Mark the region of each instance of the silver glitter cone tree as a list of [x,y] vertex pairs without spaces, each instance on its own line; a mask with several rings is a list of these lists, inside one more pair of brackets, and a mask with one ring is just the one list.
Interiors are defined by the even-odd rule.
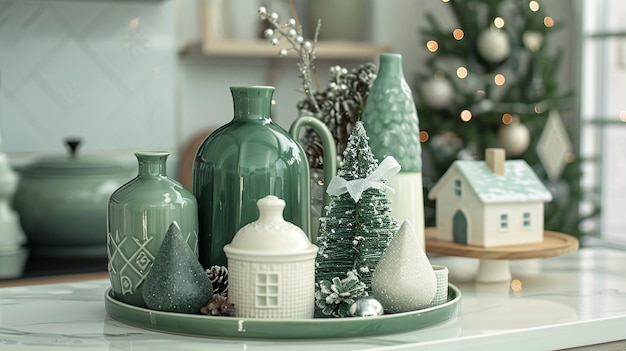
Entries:
[[[318,240],[319,249],[317,258],[316,279],[318,283],[323,280],[330,281],[336,277],[343,279],[347,276],[349,271],[353,271],[366,286],[366,290],[370,291],[371,276],[375,268],[397,229],[397,223],[390,215],[390,203],[385,194],[384,185],[385,179],[370,179],[380,167],[369,146],[367,135],[361,123],[357,122],[349,138],[343,155],[344,161],[337,174],[329,186],[330,201],[321,219]],[[350,190],[340,191],[332,193],[331,188],[336,179],[347,184],[353,182],[369,182],[377,185],[370,187],[362,187],[362,192],[357,196]]]

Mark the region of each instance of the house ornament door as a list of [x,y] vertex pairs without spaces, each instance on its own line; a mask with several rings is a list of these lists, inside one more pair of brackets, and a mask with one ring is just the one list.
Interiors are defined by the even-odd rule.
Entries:
[[458,211],[454,214],[453,221],[453,238],[454,242],[463,244],[467,244],[467,220],[464,214],[461,210],[456,210]]

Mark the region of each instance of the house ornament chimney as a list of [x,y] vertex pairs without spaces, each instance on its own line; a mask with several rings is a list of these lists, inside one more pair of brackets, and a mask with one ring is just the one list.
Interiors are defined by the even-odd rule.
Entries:
[[501,148],[487,148],[485,155],[485,161],[488,168],[494,173],[498,175],[503,175],[504,173],[505,150]]

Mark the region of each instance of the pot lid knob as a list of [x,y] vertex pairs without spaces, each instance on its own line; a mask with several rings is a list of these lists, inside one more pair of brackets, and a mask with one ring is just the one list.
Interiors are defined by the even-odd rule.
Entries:
[[81,141],[81,139],[79,138],[66,138],[65,141],[67,146],[69,147],[70,155],[72,158],[76,157],[76,155],[77,149]]

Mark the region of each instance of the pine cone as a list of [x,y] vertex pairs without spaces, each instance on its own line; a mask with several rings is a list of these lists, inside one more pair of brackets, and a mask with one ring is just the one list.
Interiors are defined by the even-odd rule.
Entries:
[[316,284],[316,289],[315,293],[316,305],[324,315],[331,315],[335,317],[345,317],[350,315],[349,312],[350,306],[361,297],[367,296],[365,289],[365,284],[361,282],[355,272],[350,271],[343,280],[338,277],[334,277],[331,282],[327,280],[322,280]]
[[219,294],[215,294],[212,299],[208,302],[206,306],[201,307],[200,313],[207,315],[216,316],[233,316],[234,314],[235,308],[234,304],[230,303],[227,298]]
[[[331,76],[328,87],[323,91],[315,93],[314,98],[320,110],[317,116],[328,127],[336,142],[338,158],[341,158],[351,131],[355,124],[360,118],[368,96],[370,88],[376,76],[376,67],[372,62],[361,65],[349,72],[341,67],[331,67]],[[314,130],[308,129],[301,139],[311,169],[323,169],[323,151],[321,139]],[[310,111],[316,111],[311,101],[305,99],[297,103],[297,108],[305,114],[315,114]]]
[[227,267],[215,265],[205,271],[211,281],[213,288],[213,294],[217,294],[227,298],[228,294],[228,271]]

